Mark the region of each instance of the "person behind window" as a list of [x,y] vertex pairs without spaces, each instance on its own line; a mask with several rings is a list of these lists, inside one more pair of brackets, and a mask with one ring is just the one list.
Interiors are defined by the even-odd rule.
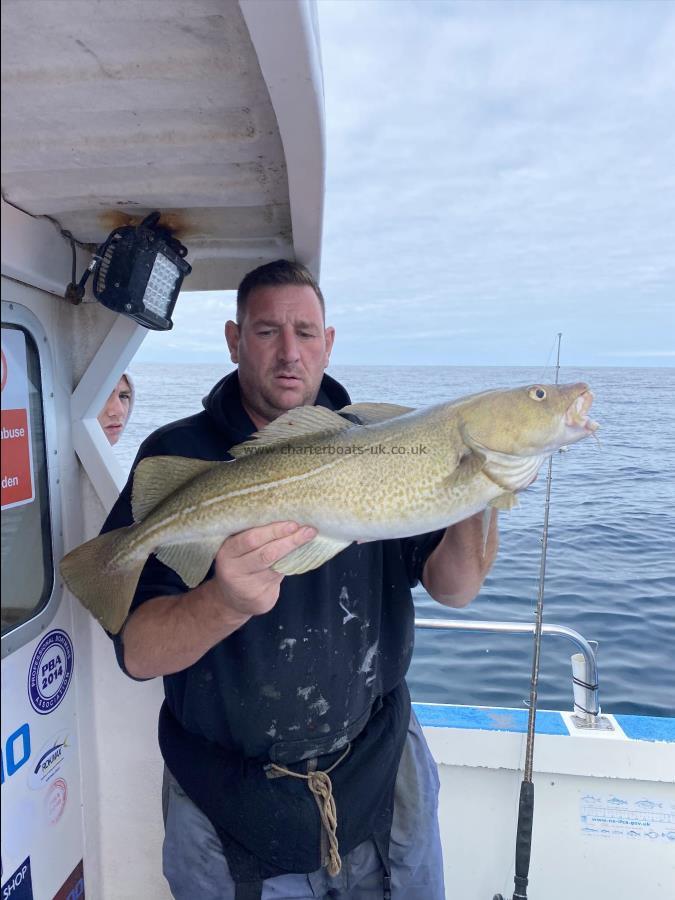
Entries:
[[130,375],[126,372],[121,378],[111,393],[105,405],[97,418],[110,444],[115,445],[121,436],[131,414],[134,401],[134,385]]

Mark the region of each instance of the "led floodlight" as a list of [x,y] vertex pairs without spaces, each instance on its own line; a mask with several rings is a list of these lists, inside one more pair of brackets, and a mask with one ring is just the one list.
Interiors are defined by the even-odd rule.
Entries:
[[93,292],[96,299],[108,308],[132,318],[148,329],[165,330],[172,328],[171,317],[184,277],[191,272],[191,267],[184,258],[188,250],[163,227],[158,225],[160,212],[153,212],[137,226],[125,226],[114,230],[98,249],[79,284],[68,286],[66,297],[78,301],[82,298],[85,284],[90,275],[94,275]]

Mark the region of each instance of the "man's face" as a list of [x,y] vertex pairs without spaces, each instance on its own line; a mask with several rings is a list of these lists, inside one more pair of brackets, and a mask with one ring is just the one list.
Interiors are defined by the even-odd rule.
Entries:
[[118,441],[124,429],[129,412],[131,397],[131,389],[126,377],[122,377],[109,396],[107,401],[97,418],[106,435],[110,444],[115,445]]
[[259,428],[291,409],[315,402],[325,368],[328,364],[334,338],[334,328],[325,328],[320,302],[313,289],[306,285],[285,285],[258,288],[249,295],[243,320],[239,325],[230,321],[226,324],[225,333],[232,361],[238,364],[243,403],[254,423]]

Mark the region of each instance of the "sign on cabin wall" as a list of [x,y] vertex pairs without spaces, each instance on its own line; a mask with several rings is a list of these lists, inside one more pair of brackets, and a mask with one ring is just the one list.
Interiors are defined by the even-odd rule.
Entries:
[[79,661],[70,630],[70,610],[67,604],[62,604],[48,630],[2,659],[2,678],[0,684],[0,785],[3,830],[0,842],[0,900],[85,900],[80,748],[76,692],[73,687]]
[[25,334],[18,329],[2,328],[1,375],[1,396],[2,400],[1,419],[1,508],[6,509],[31,503],[35,496],[33,471],[29,403],[29,385]]

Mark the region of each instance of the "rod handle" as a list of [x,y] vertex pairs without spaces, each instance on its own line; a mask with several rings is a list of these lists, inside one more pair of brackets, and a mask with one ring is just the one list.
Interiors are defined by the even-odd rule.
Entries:
[[522,894],[526,896],[526,889],[528,881],[532,839],[534,804],[534,784],[530,781],[522,781],[520,792],[518,821],[516,841],[515,870],[515,878],[516,894],[522,890]]

